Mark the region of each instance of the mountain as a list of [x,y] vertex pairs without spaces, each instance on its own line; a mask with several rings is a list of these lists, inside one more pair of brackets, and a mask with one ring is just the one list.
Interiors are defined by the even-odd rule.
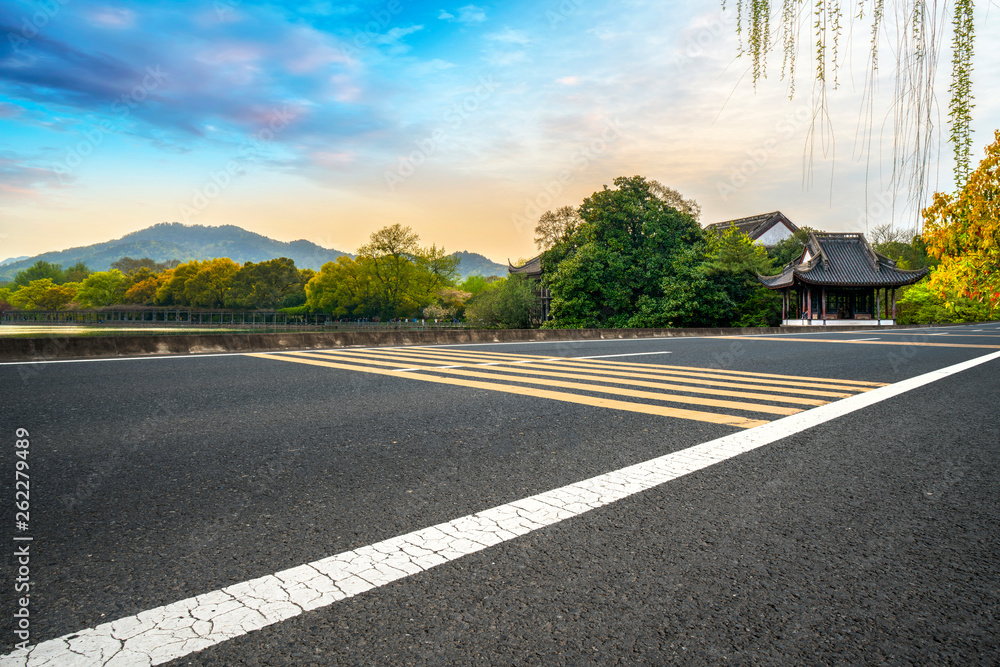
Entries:
[[338,250],[325,248],[305,240],[281,242],[233,225],[216,226],[186,225],[174,222],[158,224],[126,235],[119,239],[55,252],[49,252],[27,258],[16,258],[8,264],[0,265],[0,281],[11,280],[16,273],[41,260],[67,267],[83,261],[92,272],[109,270],[111,263],[123,257],[141,258],[148,257],[158,262],[174,259],[185,261],[227,257],[240,264],[247,261],[258,262],[281,257],[293,258],[297,267],[318,269],[325,263],[347,253]]
[[[319,270],[322,265],[343,255],[353,255],[334,249],[327,249],[306,240],[281,242],[233,225],[216,226],[188,225],[174,222],[158,224],[126,235],[119,239],[60,251],[49,252],[31,257],[14,257],[0,263],[0,282],[12,280],[16,273],[41,260],[67,268],[79,262],[84,262],[91,271],[107,271],[112,263],[126,256],[137,259],[148,257],[159,263],[175,259],[185,262],[196,259],[201,260],[219,257],[227,257],[240,264],[247,261],[258,262],[281,257],[292,258],[297,267]],[[454,253],[460,258],[459,272],[462,280],[472,275],[507,275],[507,267],[474,252],[462,251]]]
[[459,257],[461,261],[459,266],[460,280],[463,280],[472,275],[477,275],[485,277],[492,276],[507,276],[508,266],[497,263],[480,254],[466,251],[460,251],[452,254]]

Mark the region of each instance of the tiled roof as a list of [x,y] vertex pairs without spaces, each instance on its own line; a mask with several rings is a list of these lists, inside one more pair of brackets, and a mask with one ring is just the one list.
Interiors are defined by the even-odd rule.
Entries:
[[796,280],[807,284],[837,286],[897,287],[917,282],[928,273],[928,269],[906,270],[897,268],[896,262],[875,252],[861,234],[812,233],[806,245],[812,258],[805,262],[796,261],[785,266],[779,275],[758,277],[765,286],[774,289],[792,286]]
[[508,262],[508,274],[522,273],[532,277],[540,276],[542,272],[541,265],[541,254],[535,257],[530,259],[520,267],[515,267]]
[[799,229],[790,220],[779,211],[775,211],[768,213],[760,214],[743,218],[709,224],[705,227],[721,234],[732,225],[736,226],[741,232],[756,240],[775,224],[782,221],[794,232]]

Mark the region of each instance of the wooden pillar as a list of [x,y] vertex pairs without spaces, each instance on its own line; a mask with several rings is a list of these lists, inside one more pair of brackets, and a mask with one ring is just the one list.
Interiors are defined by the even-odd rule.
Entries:
[[812,298],[811,300],[812,293],[812,289],[810,285],[807,289],[807,306],[806,310],[807,314],[807,319],[812,320]]
[[787,308],[788,292],[787,288],[782,291],[782,319],[783,321],[787,319]]
[[891,311],[891,319],[896,320],[896,288],[892,288],[891,304],[892,302]]
[[825,320],[826,316],[826,296],[825,285],[821,289],[821,306],[820,310],[821,314],[821,319]]

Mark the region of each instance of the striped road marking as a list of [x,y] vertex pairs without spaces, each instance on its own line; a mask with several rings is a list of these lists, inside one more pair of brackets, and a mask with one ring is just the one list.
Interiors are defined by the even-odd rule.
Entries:
[[1000,358],[997,352],[855,395],[839,401],[640,463],[486,510],[252,580],[239,583],[34,645],[0,657],[0,667],[43,667],[61,665],[84,667],[119,667],[162,664],[385,585],[601,507],[947,377]]
[[592,358],[588,359],[414,347],[410,348],[368,349],[257,353],[249,356],[336,369],[402,377],[443,384],[489,390],[587,405],[748,428],[766,423],[770,415],[786,416],[882,386],[878,383],[628,362]]
[[[1000,349],[1000,345],[949,343],[939,343],[904,341],[858,340],[829,339],[776,337],[754,336],[724,336],[720,338],[733,338],[743,340],[800,342],[821,343],[850,344],[877,345],[910,346],[987,349]],[[945,335],[943,334],[922,334],[926,335]]]

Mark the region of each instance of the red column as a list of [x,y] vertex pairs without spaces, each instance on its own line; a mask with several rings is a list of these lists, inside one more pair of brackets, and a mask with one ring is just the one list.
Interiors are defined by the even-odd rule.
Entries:
[[806,311],[807,319],[812,320],[812,307],[811,294],[812,290],[811,286],[807,288],[806,298],[807,302]]

